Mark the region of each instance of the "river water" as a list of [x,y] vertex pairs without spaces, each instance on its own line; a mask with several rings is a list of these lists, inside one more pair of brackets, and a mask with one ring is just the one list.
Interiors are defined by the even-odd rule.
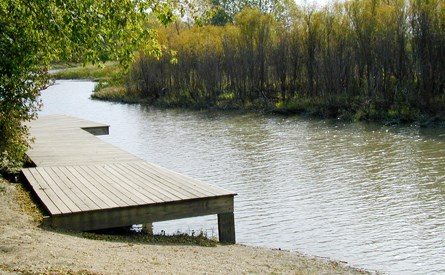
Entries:
[[[445,130],[413,127],[386,127],[374,124],[352,123],[304,118],[230,113],[163,110],[142,106],[95,101],[88,99],[95,83],[78,81],[59,81],[41,93],[44,106],[40,114],[67,114],[111,125],[109,135],[101,138],[148,161],[238,193],[235,199],[236,235],[237,243],[298,251],[308,254],[345,261],[351,265],[393,274],[445,274]],[[205,232],[211,236],[217,236],[217,215],[158,223],[153,224],[155,231]]]

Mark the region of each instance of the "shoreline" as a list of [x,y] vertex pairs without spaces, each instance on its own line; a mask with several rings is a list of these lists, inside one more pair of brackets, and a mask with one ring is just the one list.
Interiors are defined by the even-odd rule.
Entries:
[[102,70],[93,66],[83,67],[77,66],[67,69],[61,69],[56,73],[52,75],[54,80],[85,80],[98,83],[91,95],[91,99],[117,103],[146,105],[157,108],[168,109],[205,110],[223,112],[227,111],[256,112],[281,116],[299,116],[323,119],[337,119],[348,123],[357,122],[370,122],[380,124],[384,126],[405,126],[414,125],[423,128],[445,128],[445,112],[427,113],[414,108],[396,109],[373,108],[364,106],[358,107],[350,102],[342,102],[340,97],[337,104],[330,103],[322,98],[303,98],[286,102],[278,102],[264,105],[259,102],[250,102],[247,106],[228,99],[212,104],[198,101],[179,99],[172,100],[162,96],[153,100],[145,99],[130,91],[123,83],[121,72],[117,64],[109,61]]
[[221,273],[243,274],[248,273],[277,274],[372,274],[376,273],[350,266],[344,262],[289,251],[242,245],[218,245],[211,247],[171,243],[167,244],[157,244],[138,242],[132,242],[124,239],[111,241],[86,238],[80,233],[60,232],[41,228],[38,219],[37,206],[31,201],[28,193],[24,191],[20,184],[10,183],[0,178],[0,204],[3,214],[0,218],[0,273],[7,274],[27,273],[35,274],[124,274],[172,273],[174,274]]
[[[253,105],[249,107],[241,107],[231,101],[224,105],[204,105],[198,102],[195,103],[174,101],[170,102],[162,98],[155,101],[148,101],[133,95],[127,91],[126,87],[114,86],[105,86],[98,84],[90,97],[90,99],[115,103],[145,105],[156,108],[165,109],[171,109],[194,110],[223,112],[232,111],[250,113],[261,113],[279,116],[299,116],[320,119],[333,119],[343,121],[347,123],[360,122],[365,122],[376,123],[385,126],[407,126],[414,125],[423,128],[445,128],[445,112],[430,115],[424,113],[416,115],[409,114],[392,116],[381,110],[381,114],[375,116],[363,113],[362,110],[350,110],[336,106],[329,106],[321,104],[306,104],[299,102],[294,102],[287,105],[268,107]],[[338,110],[331,112],[327,110],[339,108]],[[94,82],[92,79],[86,79]]]

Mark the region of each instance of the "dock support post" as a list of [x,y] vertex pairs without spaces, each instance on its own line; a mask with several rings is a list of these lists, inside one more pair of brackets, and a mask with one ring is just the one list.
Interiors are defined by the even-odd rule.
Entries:
[[222,213],[218,214],[218,223],[219,241],[222,243],[234,244],[236,243],[235,236],[235,230],[234,213],[232,212],[230,213]]

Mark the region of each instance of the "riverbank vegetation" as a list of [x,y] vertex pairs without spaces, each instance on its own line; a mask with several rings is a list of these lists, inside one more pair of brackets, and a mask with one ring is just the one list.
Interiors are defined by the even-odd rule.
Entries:
[[338,117],[353,120],[380,120],[402,122],[444,120],[445,105],[445,2],[438,0],[353,0],[331,4],[321,9],[296,6],[293,2],[275,1],[271,7],[252,4],[234,11],[222,1],[214,1],[218,11],[204,26],[191,25],[183,22],[156,27],[160,43],[166,46],[162,57],[152,57],[140,54],[132,66],[126,80],[126,93],[119,89],[120,97],[110,91],[95,93],[94,98],[127,101],[137,100],[163,106],[202,108],[241,109],[259,109],[283,113],[306,113],[327,117]]
[[70,66],[56,66],[55,72],[51,74],[52,77],[58,79],[89,79],[93,81],[101,82],[114,83],[116,85],[122,82],[122,77],[123,71],[121,67],[118,62],[113,62],[109,61],[99,65],[101,66],[90,64],[83,66],[81,64],[77,64]]

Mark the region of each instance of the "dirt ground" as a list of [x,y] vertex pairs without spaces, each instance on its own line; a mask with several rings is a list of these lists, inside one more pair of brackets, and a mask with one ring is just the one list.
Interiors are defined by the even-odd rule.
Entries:
[[122,241],[109,241],[88,239],[77,233],[72,234],[42,229],[39,224],[34,204],[30,202],[26,192],[17,184],[13,184],[0,179],[0,274],[244,274],[248,273],[263,274],[369,274],[364,270],[348,267],[345,263],[307,256],[299,253],[238,245],[218,245],[214,247],[206,247],[194,245],[133,243]]

